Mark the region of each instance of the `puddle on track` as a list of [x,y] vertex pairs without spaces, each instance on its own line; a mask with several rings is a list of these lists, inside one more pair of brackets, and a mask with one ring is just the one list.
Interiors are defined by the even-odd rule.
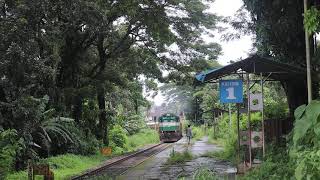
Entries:
[[[117,177],[116,179],[121,180],[166,180],[177,179],[181,177],[185,177],[185,179],[192,179],[192,176],[198,169],[205,168],[215,171],[217,175],[223,179],[235,179],[235,175],[236,169],[231,164],[227,162],[205,157],[199,157],[209,151],[218,151],[223,149],[217,145],[207,144],[207,137],[205,137],[201,140],[196,142],[192,145],[187,146],[186,139],[182,139],[171,147],[165,150],[150,158],[146,161],[136,167],[129,170],[122,175]],[[168,158],[173,148],[176,151],[183,152],[186,148],[196,157],[191,161],[184,163],[186,164],[172,165],[164,165]]]

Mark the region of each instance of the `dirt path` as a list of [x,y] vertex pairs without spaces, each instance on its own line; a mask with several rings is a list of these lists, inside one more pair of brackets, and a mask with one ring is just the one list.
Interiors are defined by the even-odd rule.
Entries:
[[[235,168],[231,166],[228,162],[221,161],[210,158],[200,156],[204,154],[209,151],[218,151],[223,149],[216,145],[206,143],[209,138],[205,137],[198,141],[188,146],[185,139],[181,139],[180,141],[175,143],[172,147],[167,149],[152,157],[143,163],[129,170],[116,179],[123,180],[147,180],[151,179],[154,180],[159,179],[163,180],[172,179],[177,179],[181,177],[185,177],[185,179],[191,179],[192,175],[200,168],[207,168],[216,172],[220,175],[223,176],[230,173],[232,178],[235,171]],[[183,164],[175,165],[165,165],[165,163],[169,157],[170,153],[173,149],[176,151],[182,152],[187,149],[196,157],[191,161],[189,161]]]

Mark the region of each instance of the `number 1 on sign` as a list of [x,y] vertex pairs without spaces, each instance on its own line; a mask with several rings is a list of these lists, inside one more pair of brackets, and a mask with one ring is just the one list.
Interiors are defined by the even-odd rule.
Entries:
[[227,95],[226,99],[236,99],[236,97],[234,95],[234,87],[230,87],[225,90],[228,91],[228,97]]

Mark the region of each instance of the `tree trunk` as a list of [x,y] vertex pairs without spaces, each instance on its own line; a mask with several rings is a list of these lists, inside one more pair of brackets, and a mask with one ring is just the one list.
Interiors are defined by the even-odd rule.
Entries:
[[106,112],[105,97],[105,91],[104,87],[99,87],[97,93],[97,97],[99,109],[99,136],[103,141],[103,142],[107,147],[109,144],[107,124]]
[[[293,80],[284,82],[281,83],[285,91],[287,98],[289,109],[290,117],[294,117],[294,113],[295,109],[301,105],[306,104],[308,104],[307,85],[305,80]],[[319,96],[319,83],[315,82],[313,82],[312,85],[312,89],[313,89],[312,93],[314,98],[318,98]]]
[[139,112],[139,108],[138,99],[136,99],[135,102],[135,113],[138,114]]
[[282,85],[285,91],[289,108],[289,113],[290,117],[294,117],[294,113],[295,109],[301,105],[309,103],[308,102],[307,88],[306,81],[292,80],[290,81],[282,82]]
[[79,124],[80,124],[80,121],[82,117],[82,112],[83,106],[82,108],[83,101],[83,97],[79,94],[78,94],[74,97],[74,101],[73,106],[74,104],[73,113],[73,117],[76,123]]

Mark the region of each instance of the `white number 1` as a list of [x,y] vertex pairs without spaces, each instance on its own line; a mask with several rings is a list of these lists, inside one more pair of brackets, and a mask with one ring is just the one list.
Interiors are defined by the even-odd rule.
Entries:
[[234,95],[234,87],[230,87],[225,90],[228,91],[228,95],[226,99],[236,99],[236,97]]

